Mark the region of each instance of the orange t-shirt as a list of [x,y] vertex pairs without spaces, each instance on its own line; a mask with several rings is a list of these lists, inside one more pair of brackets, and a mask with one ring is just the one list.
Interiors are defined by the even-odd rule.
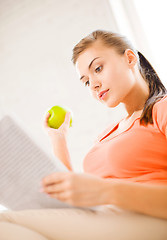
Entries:
[[85,157],[83,163],[84,171],[91,174],[105,178],[110,178],[125,179],[138,182],[159,183],[167,183],[167,140],[165,134],[165,129],[167,126],[167,95],[164,97],[153,106],[152,117],[153,115],[153,124],[149,124],[146,126],[140,125],[140,118],[135,119],[131,126],[123,132],[108,140],[102,141],[104,139],[118,127],[119,122],[112,125],[108,128],[101,134],[93,147],[88,153]]

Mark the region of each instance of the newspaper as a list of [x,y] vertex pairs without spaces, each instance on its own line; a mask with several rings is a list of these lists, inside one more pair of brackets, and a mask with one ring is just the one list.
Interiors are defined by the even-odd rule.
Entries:
[[53,159],[42,150],[35,142],[20,124],[12,116],[6,115],[0,120],[0,204],[4,206],[8,209],[15,210],[31,209],[48,208],[62,208],[71,207],[71,206],[58,200],[50,198],[47,194],[39,192],[41,185],[41,179],[46,176],[53,172],[64,171],[68,171],[68,168],[60,168],[61,165],[58,166],[59,159]]

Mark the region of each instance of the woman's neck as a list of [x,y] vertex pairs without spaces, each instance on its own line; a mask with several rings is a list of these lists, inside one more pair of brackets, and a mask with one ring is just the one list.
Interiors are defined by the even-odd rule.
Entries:
[[129,94],[125,97],[124,102],[123,102],[125,107],[128,114],[128,117],[130,117],[138,112],[143,110],[145,103],[147,100],[149,96],[149,88],[146,82],[142,77],[140,74],[136,77],[136,82],[133,88]]

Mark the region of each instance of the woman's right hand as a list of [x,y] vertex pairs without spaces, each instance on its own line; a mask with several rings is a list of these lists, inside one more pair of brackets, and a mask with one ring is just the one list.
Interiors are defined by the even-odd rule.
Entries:
[[71,116],[70,112],[67,112],[65,118],[65,119],[61,126],[57,129],[56,129],[49,127],[48,122],[49,116],[50,118],[50,113],[48,112],[45,117],[44,122],[44,127],[52,141],[56,141],[56,142],[62,139],[64,139],[64,141],[67,137],[67,135],[70,123],[70,116]]

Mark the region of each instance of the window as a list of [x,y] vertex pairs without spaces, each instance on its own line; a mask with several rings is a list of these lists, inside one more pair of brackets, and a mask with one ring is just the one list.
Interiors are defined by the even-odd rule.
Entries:
[[126,35],[132,42],[137,49],[137,50],[141,51],[144,55],[150,62],[156,70],[164,85],[167,87],[166,59],[167,51],[167,33],[166,28],[167,16],[166,12],[167,6],[167,1],[165,0],[109,0],[112,14],[114,15],[118,30],[122,34]]
[[166,69],[167,45],[167,33],[166,28],[167,16],[166,11],[167,5],[167,1],[165,0],[134,0],[134,2],[136,9],[144,30],[146,36],[151,49],[155,64],[153,66],[162,80],[162,81],[167,88],[167,73]]

